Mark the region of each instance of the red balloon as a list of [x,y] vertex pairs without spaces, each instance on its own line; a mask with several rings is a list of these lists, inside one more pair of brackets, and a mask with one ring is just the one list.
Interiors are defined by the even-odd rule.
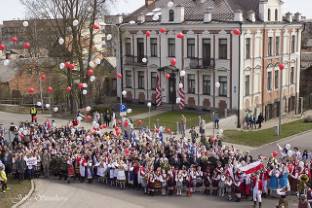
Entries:
[[81,91],[84,87],[84,84],[83,83],[79,83],[78,86],[78,87]]
[[171,66],[176,66],[177,60],[176,62],[176,58],[172,58],[170,61]]
[[241,36],[241,32],[239,28],[236,28],[231,31],[233,35],[239,36],[240,34]]
[[3,51],[6,47],[4,44],[0,44],[0,51]]
[[166,31],[166,29],[164,28],[160,28],[160,33],[165,33]]
[[68,93],[71,92],[71,88],[72,89],[69,85],[66,89],[67,94]]
[[46,75],[45,74],[41,74],[40,77],[41,82],[42,81],[46,80]]
[[279,69],[280,70],[284,70],[285,66],[285,65],[281,63],[281,64],[278,65]]
[[145,35],[147,36],[145,37],[150,37],[151,36],[151,32],[150,31],[146,31]]
[[107,128],[106,124],[103,124],[99,127],[102,129],[106,129]]
[[75,64],[71,63],[67,65],[67,69],[69,70],[73,70],[75,68]]
[[85,119],[87,122],[91,122],[92,120],[92,116],[91,115],[87,115],[85,118]]
[[117,120],[117,124],[120,126],[122,123],[120,120]]
[[87,76],[89,76],[89,77],[94,75],[94,70],[90,68],[89,68],[87,72]]
[[123,77],[121,73],[117,73],[117,77],[118,79],[122,79],[122,77]]
[[276,158],[278,156],[278,152],[277,151],[273,151],[272,153],[272,157]]
[[168,81],[171,77],[171,75],[170,74],[166,74],[165,76]]
[[47,89],[48,93],[51,93],[49,94],[53,93],[54,90],[53,87],[49,86]]
[[32,95],[32,93],[33,95],[35,91],[33,87],[29,87],[31,88],[28,88],[28,94]]
[[94,23],[92,26],[93,29],[96,30],[100,29],[100,25],[98,23]]
[[184,34],[181,32],[182,33],[179,33],[175,36],[179,39],[183,39],[184,38]]
[[129,123],[127,119],[124,123],[124,127],[127,128],[129,125]]
[[29,49],[31,46],[29,42],[24,42],[23,45],[24,50],[25,49]]
[[16,36],[12,36],[14,37],[11,37],[10,41],[14,43],[15,43],[19,40],[18,39]]

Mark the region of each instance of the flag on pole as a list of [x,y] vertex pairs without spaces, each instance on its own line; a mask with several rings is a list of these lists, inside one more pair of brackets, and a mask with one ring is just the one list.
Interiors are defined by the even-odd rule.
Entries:
[[178,94],[180,98],[179,107],[181,111],[185,106],[185,97],[184,86],[182,82],[181,83],[180,81]]
[[161,84],[159,72],[158,74],[157,72],[156,83],[157,81],[156,86],[156,106],[159,107],[162,103],[161,87]]
[[251,174],[255,173],[260,170],[264,168],[264,166],[262,162],[261,161],[258,161],[254,162],[240,168],[239,169],[246,174]]

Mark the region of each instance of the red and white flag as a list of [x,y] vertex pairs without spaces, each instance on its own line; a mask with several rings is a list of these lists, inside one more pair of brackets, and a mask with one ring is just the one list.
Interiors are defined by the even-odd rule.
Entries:
[[178,96],[179,95],[180,98],[179,107],[181,111],[185,106],[185,95],[184,86],[182,82],[179,84]]
[[264,166],[262,162],[261,161],[258,161],[254,162],[240,168],[239,169],[246,174],[251,174],[255,173],[260,170],[264,168]]
[[162,103],[161,87],[161,84],[160,77],[159,73],[157,73],[156,82],[156,106],[159,107]]

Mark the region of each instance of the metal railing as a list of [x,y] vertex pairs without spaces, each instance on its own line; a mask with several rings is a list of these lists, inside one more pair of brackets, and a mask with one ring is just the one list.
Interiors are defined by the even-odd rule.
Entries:
[[190,69],[209,69],[214,67],[214,59],[204,58],[190,58],[190,66],[189,64]]

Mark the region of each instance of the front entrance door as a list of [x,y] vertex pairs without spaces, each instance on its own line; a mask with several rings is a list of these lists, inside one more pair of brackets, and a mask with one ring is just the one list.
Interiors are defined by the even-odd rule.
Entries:
[[169,100],[170,104],[175,104],[176,102],[176,78],[175,73],[172,73],[170,74],[171,76],[169,80]]

